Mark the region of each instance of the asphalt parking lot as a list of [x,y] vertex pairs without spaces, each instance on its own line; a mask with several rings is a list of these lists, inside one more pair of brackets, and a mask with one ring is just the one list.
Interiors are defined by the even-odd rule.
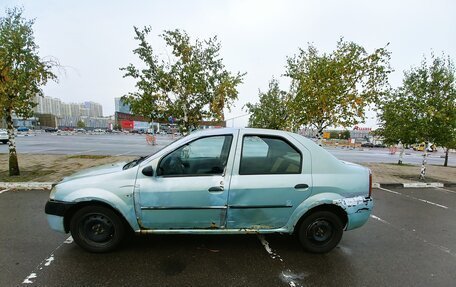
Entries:
[[180,236],[170,235],[133,237],[120,250],[107,254],[90,254],[76,246],[69,235],[55,233],[48,228],[43,209],[49,192],[37,191],[0,191],[1,229],[0,261],[2,268],[0,286],[453,286],[456,281],[456,197],[456,187],[418,189],[388,188],[374,190],[375,206],[373,214],[367,224],[359,229],[346,232],[339,246],[329,254],[319,255],[304,253],[294,237],[283,235]]
[[[168,144],[177,138],[170,135],[157,135],[157,145],[153,146],[146,143],[145,135],[131,134],[78,134],[58,135],[54,133],[39,133],[33,136],[19,136],[17,139],[17,150],[19,154],[74,154],[124,156],[125,155],[138,156],[149,155],[161,147]],[[392,155],[387,148],[361,148],[354,149],[339,147],[329,147],[324,147],[339,159],[359,163],[365,162],[376,163],[397,163],[398,159],[398,153]],[[404,156],[404,162],[410,164],[420,164],[422,160],[422,152],[418,152],[408,149]],[[430,164],[442,165],[444,161],[443,151],[433,153],[429,153],[427,161]],[[456,166],[456,157],[452,153],[449,158],[449,166]],[[7,153],[8,149],[7,145],[0,145],[0,153]]]

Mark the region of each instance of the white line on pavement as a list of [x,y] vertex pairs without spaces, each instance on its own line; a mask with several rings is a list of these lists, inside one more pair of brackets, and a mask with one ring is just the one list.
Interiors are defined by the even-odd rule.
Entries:
[[9,191],[9,189],[3,189],[5,190],[1,190],[0,193],[1,194],[5,192]]
[[32,284],[34,283],[32,279],[36,279],[38,277],[37,274],[41,269],[42,271],[44,267],[47,267],[51,265],[51,264],[55,259],[54,255],[56,251],[60,248],[65,244],[69,244],[73,242],[73,240],[72,236],[69,236],[68,238],[63,241],[60,245],[56,247],[48,257],[41,261],[29,275],[23,280],[22,284]]
[[456,191],[454,191],[447,189],[439,187],[435,187],[435,189],[442,191],[451,193],[455,193],[456,195]]
[[445,209],[448,209],[448,207],[443,205],[439,204],[426,200],[415,197],[409,195],[403,194],[398,192],[383,188],[380,187],[379,189],[391,193],[399,195],[416,200],[429,204]]
[[121,156],[129,154],[133,152],[134,151],[131,151],[127,152],[114,155],[116,156]]
[[45,151],[48,151],[55,150],[55,148],[48,148],[46,149],[31,150],[27,151],[21,153],[24,154],[26,154],[41,153]]
[[[296,282],[298,281],[296,280],[302,280],[308,275],[304,273],[296,274],[294,274],[290,269],[286,269],[286,270],[281,272],[280,278],[283,282],[288,284],[291,287],[303,286]],[[277,253],[273,251],[269,244],[269,243],[265,238],[263,234],[258,234],[257,236],[259,240],[268,254],[269,254],[272,259],[279,259],[282,263],[284,262],[282,258]]]
[[79,154],[91,152],[96,151],[96,149],[92,149],[90,150],[86,150],[78,152],[74,152],[73,154]]
[[400,228],[381,218],[372,214],[371,213],[370,217],[389,226],[406,234],[407,235],[412,237],[430,246],[438,249],[456,258],[456,254],[452,252],[449,248],[430,242],[427,240],[419,236],[415,233],[407,230],[404,228]]

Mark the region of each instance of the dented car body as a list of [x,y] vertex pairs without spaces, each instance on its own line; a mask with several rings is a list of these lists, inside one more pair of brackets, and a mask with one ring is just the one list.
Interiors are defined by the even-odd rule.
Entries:
[[258,129],[215,129],[195,132],[165,147],[154,154],[128,163],[118,163],[85,170],[64,179],[52,188],[46,210],[51,229],[62,232],[71,232],[76,243],[88,251],[103,252],[113,249],[120,243],[125,232],[130,229],[138,233],[175,233],[216,234],[262,233],[297,233],[299,239],[306,250],[319,253],[327,252],[336,246],[341,238],[343,230],[349,230],[362,226],[368,219],[373,206],[371,195],[372,182],[370,172],[367,168],[339,160],[311,141],[297,134],[281,131]]

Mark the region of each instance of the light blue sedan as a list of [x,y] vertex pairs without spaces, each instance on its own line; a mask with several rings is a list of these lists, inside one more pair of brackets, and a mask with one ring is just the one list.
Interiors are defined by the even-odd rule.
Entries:
[[344,230],[350,230],[362,226],[368,219],[373,207],[373,201],[371,197],[372,181],[370,170],[364,167],[339,160],[311,141],[297,134],[282,131],[259,129],[212,129],[193,133],[172,143],[154,154],[126,163],[118,163],[85,170],[64,179],[53,187],[45,209],[51,229],[66,233],[70,232],[78,245],[91,252],[107,252],[119,245],[129,230],[139,233],[170,234],[189,234],[296,233],[305,250],[316,253],[323,253],[332,250],[340,241]]

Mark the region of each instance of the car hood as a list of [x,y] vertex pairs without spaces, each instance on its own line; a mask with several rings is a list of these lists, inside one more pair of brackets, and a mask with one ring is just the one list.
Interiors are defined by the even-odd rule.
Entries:
[[62,181],[60,182],[64,182],[76,179],[84,178],[89,177],[101,175],[117,172],[122,171],[123,167],[126,163],[127,162],[116,162],[118,163],[107,164],[83,170],[80,171],[67,177],[64,177]]

